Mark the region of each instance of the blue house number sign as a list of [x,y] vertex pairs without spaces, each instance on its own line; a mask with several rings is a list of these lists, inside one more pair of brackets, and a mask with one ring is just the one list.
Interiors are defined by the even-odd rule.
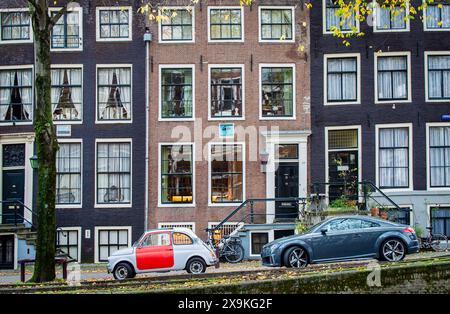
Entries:
[[235,132],[234,131],[234,124],[228,123],[226,124],[220,124],[219,127],[219,131],[220,137],[234,137]]

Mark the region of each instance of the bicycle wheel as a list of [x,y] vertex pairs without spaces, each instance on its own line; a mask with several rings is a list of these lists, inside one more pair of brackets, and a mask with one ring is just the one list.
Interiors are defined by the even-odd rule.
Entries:
[[439,234],[433,234],[432,238],[431,239],[431,247],[434,251],[438,252],[447,251],[448,249],[448,239],[445,235]]
[[244,256],[244,249],[242,245],[238,243],[228,243],[230,244],[226,244],[225,248],[223,250],[223,256],[227,262],[232,263],[237,263],[242,261]]

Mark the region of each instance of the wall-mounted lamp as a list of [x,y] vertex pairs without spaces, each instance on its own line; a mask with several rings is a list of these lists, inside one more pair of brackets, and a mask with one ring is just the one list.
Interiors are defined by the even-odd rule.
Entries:
[[260,158],[261,168],[261,172],[266,172],[266,167],[268,163],[269,159],[269,153],[265,151],[261,152],[260,153]]
[[38,157],[35,155],[33,155],[33,156],[29,158],[32,169],[38,169]]

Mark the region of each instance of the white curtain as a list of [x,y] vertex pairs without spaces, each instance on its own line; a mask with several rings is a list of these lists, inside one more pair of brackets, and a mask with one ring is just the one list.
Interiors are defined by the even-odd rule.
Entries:
[[59,189],[59,194],[57,200],[60,203],[79,203],[81,199],[81,145],[77,143],[61,143],[57,155],[57,186]]
[[25,118],[28,117],[28,120],[32,120],[32,105],[33,101],[32,96],[32,85],[33,81],[32,76],[32,69],[26,69],[24,70],[10,70],[0,71],[0,119],[4,120],[12,117],[6,117],[7,112],[10,104],[11,98],[11,94],[14,83],[15,76],[17,72],[19,92],[20,92],[23,108],[22,106],[22,112]]
[[[378,57],[378,97],[381,99],[407,99],[407,61],[406,57]],[[386,71],[388,72],[381,72]]]
[[379,176],[380,186],[385,187],[408,187],[408,172],[409,163],[408,148],[408,128],[392,128],[390,129],[380,129],[379,136]]
[[[379,7],[377,10],[376,21],[377,29],[403,29],[406,27],[406,23],[404,19],[405,17],[405,10],[404,7],[402,12],[400,7],[393,8],[393,11],[389,8],[385,8]],[[398,12],[399,13],[391,13],[392,12]]]
[[[328,101],[351,100],[356,100],[356,92],[357,94],[356,85],[357,75],[356,75],[356,60],[353,58],[345,58],[341,59],[328,59],[328,72],[340,72],[328,74],[328,89]],[[348,72],[350,71],[355,72],[355,73],[340,73],[343,72]]]
[[437,4],[435,5],[431,5],[427,6],[426,11],[426,19],[427,27],[430,28],[450,28],[450,5],[448,4],[441,3],[442,8],[439,8]]
[[0,118],[1,120],[5,120],[7,118],[6,115],[10,102],[11,96],[11,89],[6,87],[12,86],[13,80],[11,83],[11,72],[9,71],[0,71]]
[[117,80],[118,90],[120,93],[120,98],[124,107],[126,111],[127,115],[126,120],[131,118],[131,68],[106,68],[104,69],[98,69],[98,84],[104,86],[98,87],[98,113],[100,119],[125,119],[121,113],[117,116],[112,116],[105,110],[108,99],[112,86],[114,73],[116,74]]
[[430,151],[430,184],[435,187],[450,186],[450,127],[430,127],[429,131]]
[[450,56],[428,56],[428,90],[430,98],[450,98]]
[[[64,72],[67,71],[68,77],[68,84],[70,88],[71,92],[71,97],[77,112],[72,112],[70,116],[65,117],[70,120],[77,120],[81,119],[82,115],[82,70],[73,68],[71,69],[52,69],[51,74],[52,86],[51,95],[51,99],[53,106],[53,112],[58,105],[62,87],[56,87],[64,85]],[[57,119],[63,119],[62,116]]]
[[[129,202],[130,200],[131,186],[131,179],[130,175],[131,169],[131,159],[130,143],[111,143],[109,144],[98,144],[97,160],[98,182],[98,202],[105,202],[107,203],[112,201]],[[114,188],[118,190],[118,195],[112,195],[112,191]]]

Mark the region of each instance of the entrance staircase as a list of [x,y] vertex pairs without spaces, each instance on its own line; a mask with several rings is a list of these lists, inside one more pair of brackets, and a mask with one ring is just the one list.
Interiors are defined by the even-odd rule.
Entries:
[[[235,209],[218,224],[211,228],[207,229],[209,243],[216,243],[218,233],[220,236],[227,235],[240,238],[245,251],[245,259],[257,259],[259,254],[252,254],[251,250],[252,242],[252,234],[257,233],[267,233],[269,242],[278,236],[281,237],[289,234],[293,234],[299,223],[307,227],[331,216],[346,214],[350,214],[369,215],[371,206],[376,206],[382,208],[389,208],[393,211],[399,211],[403,210],[387,195],[372,183],[367,181],[354,183],[353,189],[357,193],[354,195],[346,195],[346,199],[351,201],[352,206],[348,208],[330,209],[330,201],[326,195],[325,190],[326,186],[340,185],[343,183],[315,183],[311,185],[311,195],[306,198],[291,197],[281,198],[248,199],[241,204]],[[269,203],[271,208],[275,208],[275,203],[291,202],[296,205],[296,213],[283,218],[283,214],[270,214],[266,211]],[[230,227],[234,225],[234,231],[230,232]],[[347,190],[345,186],[343,190]]]
[[[0,201],[3,210],[0,216],[0,234],[13,234],[17,235],[18,240],[25,240],[27,245],[34,246],[36,243],[37,235],[36,228],[36,224],[33,222],[37,220],[37,214],[33,210],[26,206],[23,202],[19,201]],[[5,209],[6,208],[10,209],[7,213]],[[25,215],[26,212],[29,215]],[[25,217],[31,217],[31,219]]]

